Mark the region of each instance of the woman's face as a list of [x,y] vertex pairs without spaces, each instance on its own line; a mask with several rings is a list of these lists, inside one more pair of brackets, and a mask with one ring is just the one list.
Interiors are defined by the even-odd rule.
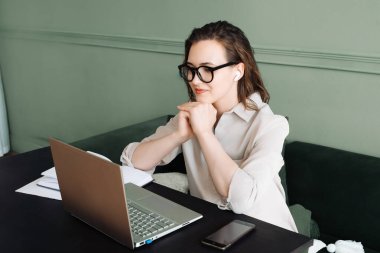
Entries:
[[[237,72],[236,73],[235,65],[231,65],[214,71],[214,76],[212,82],[208,83],[204,83],[195,73],[194,79],[189,83],[194,94],[198,102],[210,103],[217,107],[220,106],[224,107],[230,104],[236,104],[237,99],[237,82],[233,80]],[[220,43],[214,40],[204,40],[194,43],[191,47],[189,53],[187,64],[192,67],[196,68],[202,66],[215,67],[227,63],[226,52],[224,46]]]

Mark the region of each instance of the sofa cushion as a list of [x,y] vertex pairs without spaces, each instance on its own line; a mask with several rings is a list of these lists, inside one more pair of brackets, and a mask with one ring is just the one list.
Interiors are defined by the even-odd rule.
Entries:
[[316,239],[320,238],[320,232],[319,227],[315,220],[311,219],[310,224],[310,237],[314,239]]
[[311,211],[307,210],[303,206],[299,204],[296,204],[288,207],[293,217],[297,227],[299,233],[304,235],[310,237],[311,214]]
[[337,240],[354,240],[362,242],[365,247],[380,251],[380,241],[377,233],[380,229],[380,190],[379,180],[380,176],[380,159],[378,158],[354,153],[317,145],[299,142],[294,142],[287,145],[285,151],[285,157],[287,173],[287,181],[289,200],[290,204],[298,203],[311,210],[313,219],[318,223],[321,235],[320,239],[326,243],[333,242]]
[[157,183],[165,186],[178,191],[185,193],[189,193],[188,180],[186,175],[182,173],[175,172],[171,172],[169,173],[154,173],[153,176],[155,183]]

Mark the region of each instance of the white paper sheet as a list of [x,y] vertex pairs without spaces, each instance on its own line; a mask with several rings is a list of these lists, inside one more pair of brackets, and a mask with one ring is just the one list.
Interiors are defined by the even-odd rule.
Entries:
[[37,182],[42,179],[42,177],[24,186],[17,190],[16,191],[16,192],[44,197],[52,199],[61,200],[61,195],[59,191],[55,190],[53,190],[43,187],[37,185]]
[[[18,192],[33,195],[54,199],[61,200],[61,196],[59,190],[59,186],[54,166],[53,167],[41,173],[42,177],[32,182],[15,191]],[[140,170],[131,167],[125,166],[120,166],[122,172],[124,184],[131,182],[139,186],[143,186],[154,180],[150,174]]]
[[[41,173],[42,177],[32,182],[15,191],[17,192],[39,196],[54,199],[61,200],[61,195],[59,191],[59,187],[55,167],[53,167]],[[120,166],[122,172],[123,180],[124,184],[131,182],[139,186],[143,186],[152,181],[153,181],[151,174],[131,167],[125,166]],[[88,153],[106,160],[111,161],[106,157],[97,153],[87,151]]]

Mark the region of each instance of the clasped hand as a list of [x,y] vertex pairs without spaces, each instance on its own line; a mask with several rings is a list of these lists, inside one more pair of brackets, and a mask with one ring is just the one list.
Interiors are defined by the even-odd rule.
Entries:
[[190,102],[177,106],[180,111],[178,115],[179,119],[178,131],[181,137],[185,139],[190,139],[194,135],[198,136],[202,134],[208,133],[212,133],[213,129],[216,119],[217,111],[213,105],[208,103],[194,102]]

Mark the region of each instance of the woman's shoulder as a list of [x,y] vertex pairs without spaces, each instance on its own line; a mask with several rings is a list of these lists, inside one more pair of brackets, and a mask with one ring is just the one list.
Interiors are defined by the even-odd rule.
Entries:
[[258,124],[259,131],[258,132],[262,134],[266,134],[271,133],[271,134],[278,133],[284,133],[286,136],[289,132],[289,125],[288,121],[284,116],[280,115],[273,114],[273,112],[270,113],[259,113],[259,114],[256,120],[258,120],[259,121],[255,124]]
[[261,107],[257,112],[256,117],[255,116],[251,124],[256,124],[260,125],[260,127],[266,128],[277,127],[284,128],[288,129],[289,127],[288,121],[286,117],[282,115],[275,114],[267,103],[263,103]]

